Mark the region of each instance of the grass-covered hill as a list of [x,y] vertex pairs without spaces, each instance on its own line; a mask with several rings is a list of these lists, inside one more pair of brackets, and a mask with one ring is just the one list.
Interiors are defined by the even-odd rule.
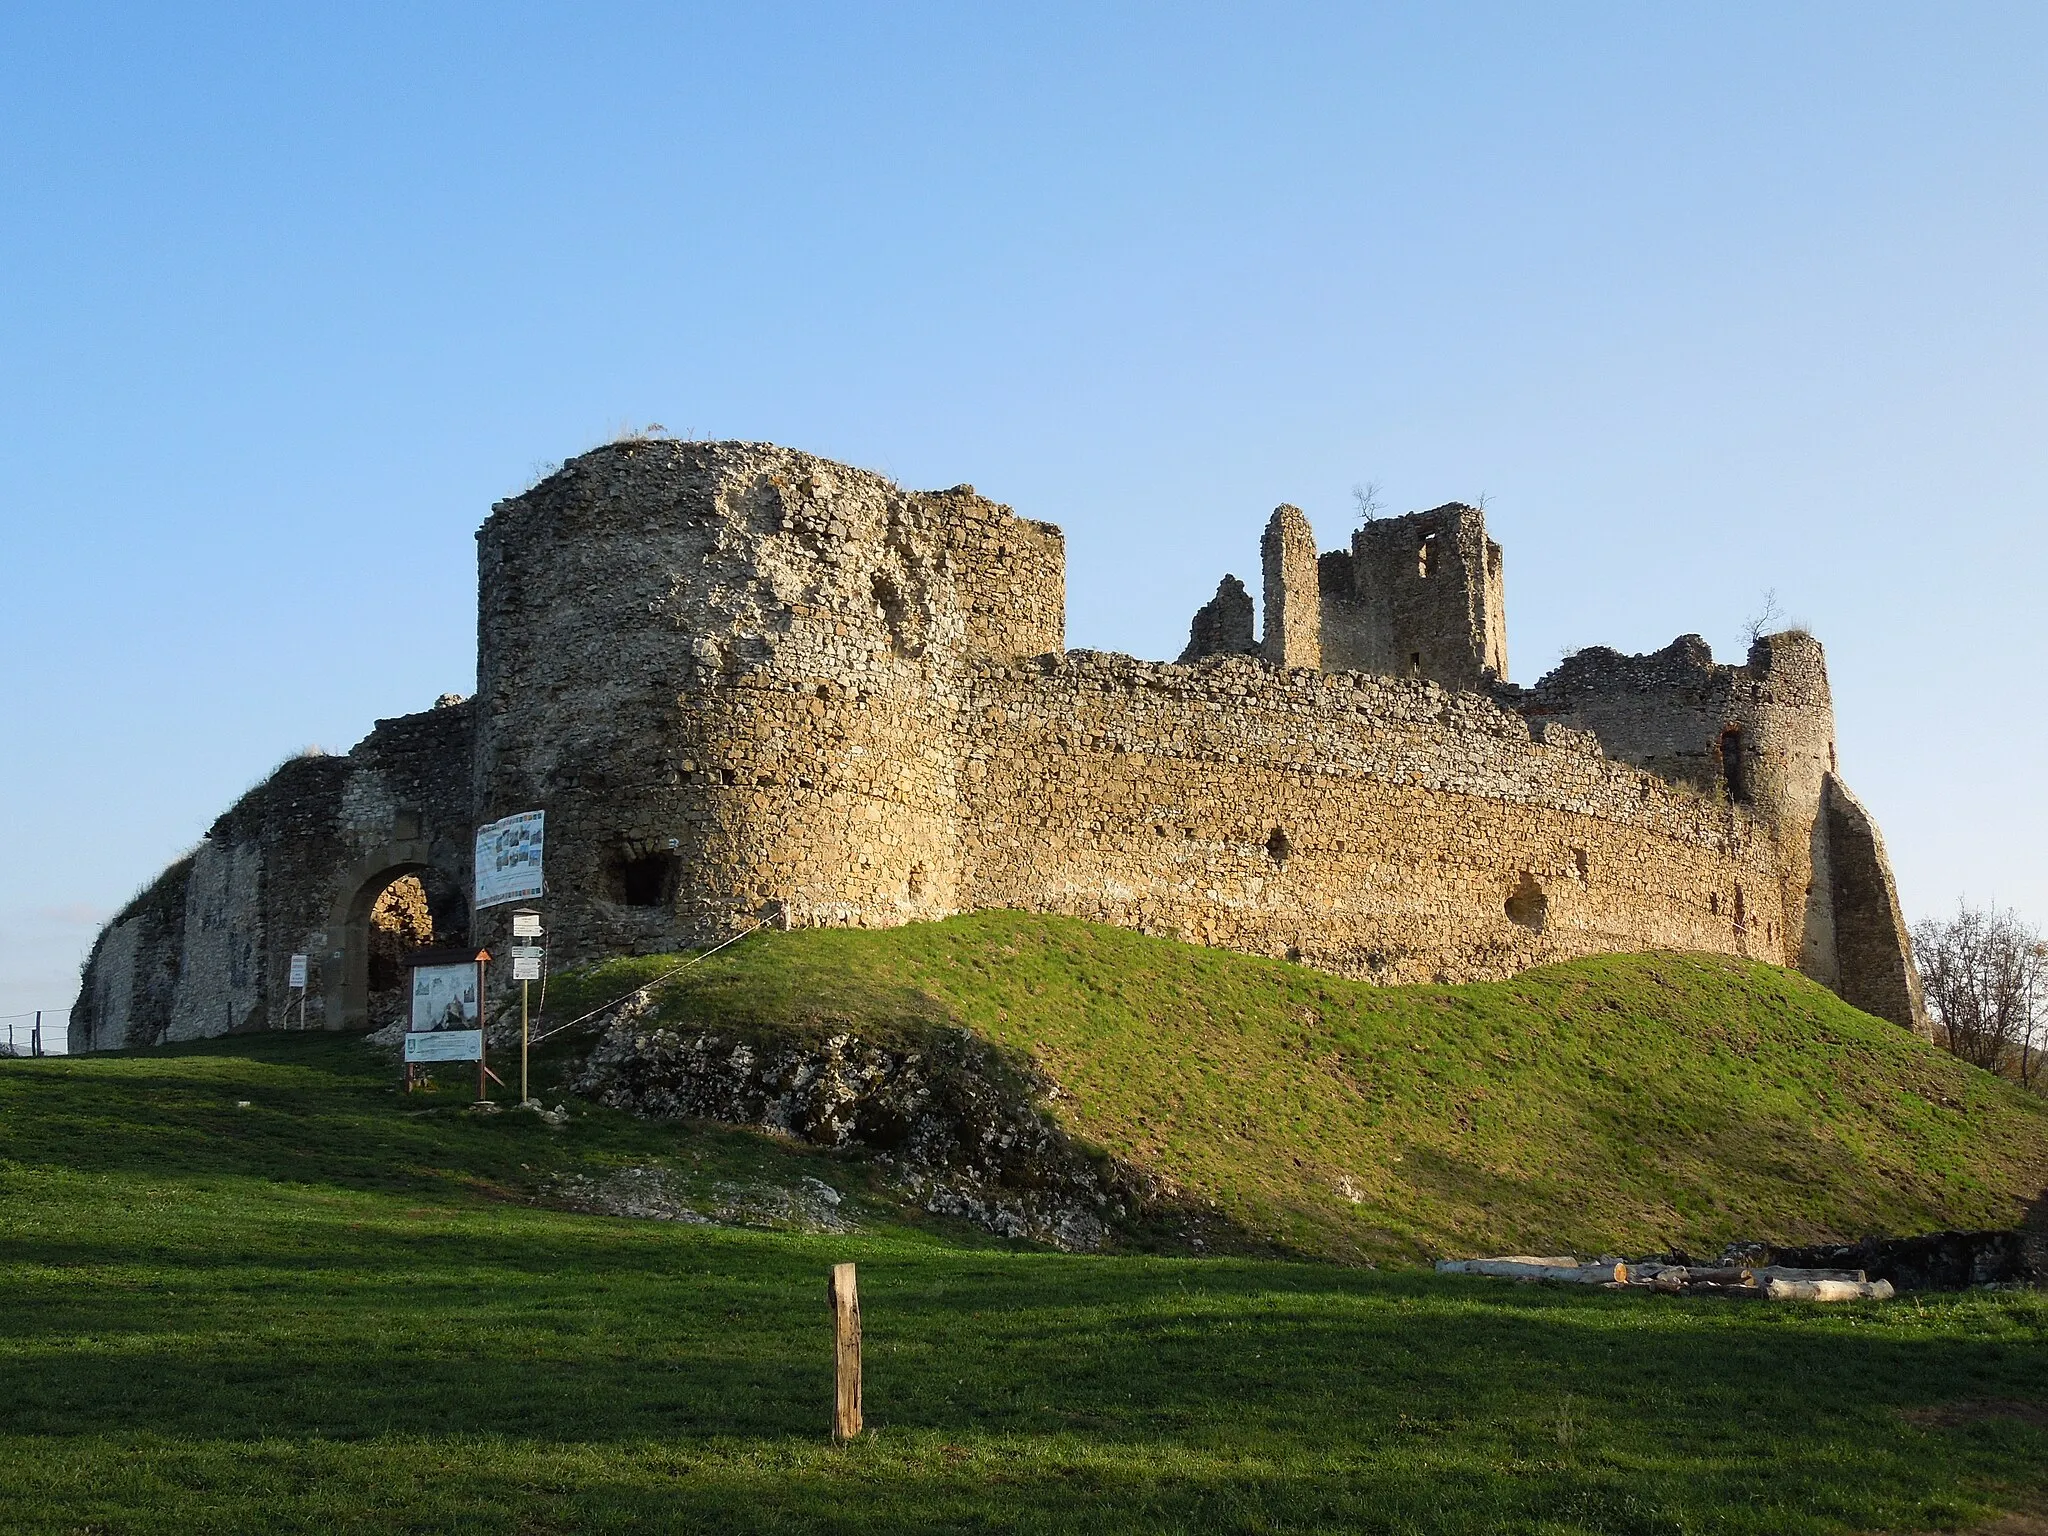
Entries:
[[[364,1533],[1076,1531],[1525,1533],[1529,1536],[1820,1536],[1967,1529],[2019,1536],[2048,1506],[2048,1296],[1983,1292],[1824,1308],[1534,1286],[1273,1258],[1050,1253],[923,1217],[895,1197],[869,1161],[705,1123],[651,1123],[572,1100],[566,1122],[468,1112],[462,1088],[402,1097],[389,1055],[354,1037],[265,1035],[99,1057],[0,1061],[0,1530],[11,1536]],[[1059,1111],[1312,1242],[1464,1245],[1462,1220],[1601,1233],[1714,1178],[1750,1204],[1699,1221],[1772,1228],[1804,1198],[1847,1226],[1997,1215],[2041,1125],[2028,1107],[1774,974],[1670,960],[1589,963],[1496,989],[1374,995],[1298,971],[1064,924],[989,917],[891,935],[777,935],[686,995],[729,1022],[845,1019],[916,1034],[956,1012],[1043,1058],[1075,1095]],[[832,1363],[824,1274],[841,1260],[860,1266],[869,1436],[841,1450],[826,1443]],[[2001,1134],[2016,1144],[1976,1182],[1943,1167],[1872,1209],[1834,1148],[1887,1117],[1926,1156],[1968,1161]],[[632,1173],[716,1221],[652,1220],[571,1210],[565,1193]],[[1375,1146],[1401,1156],[1358,1209],[1324,1203],[1333,1169],[1367,1180]],[[783,1220],[785,1194],[825,1187],[832,1220]],[[1770,1180],[1772,1160],[1817,1179],[1810,1196]],[[1624,1063],[1676,1073],[1679,1086],[1628,1082]],[[1683,1133],[1628,1146],[1629,1119]],[[1797,1117],[1825,1102],[1827,1141]],[[1518,1173],[1451,1178],[1490,1159]]]
[[[910,1043],[959,1024],[1032,1064],[1055,1088],[1053,1112],[1079,1138],[1215,1207],[1229,1228],[1299,1253],[1379,1260],[1489,1251],[1709,1251],[1740,1237],[1789,1242],[2015,1224],[2048,1184],[2048,1104],[1853,1008],[1792,972],[1715,956],[1667,953],[1589,958],[1481,985],[1379,989],[1295,966],[1072,920],[995,912],[884,931],[762,933],[662,989],[651,1023],[781,1036],[849,1031],[880,1042]],[[638,957],[598,968],[557,989],[549,1009],[561,1017],[671,968],[670,957]]]

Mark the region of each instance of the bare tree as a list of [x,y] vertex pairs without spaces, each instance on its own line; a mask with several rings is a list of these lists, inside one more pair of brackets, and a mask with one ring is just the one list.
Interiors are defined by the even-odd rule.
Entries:
[[1376,521],[1384,508],[1381,498],[1382,486],[1378,481],[1355,484],[1351,493],[1357,512],[1360,526]]
[[1766,635],[1774,632],[1774,628],[1784,617],[1776,591],[1772,588],[1764,591],[1760,609],[1745,624],[1745,635],[1752,646]]
[[2048,941],[2010,910],[1974,908],[1963,902],[1952,920],[1927,919],[1913,926],[1913,951],[1939,1041],[1960,1058],[1989,1070],[2015,1073],[2023,1084],[2034,1086],[2048,1051]]

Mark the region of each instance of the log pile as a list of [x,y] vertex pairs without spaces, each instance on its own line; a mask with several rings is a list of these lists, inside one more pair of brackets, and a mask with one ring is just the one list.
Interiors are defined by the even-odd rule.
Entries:
[[1571,1256],[1545,1257],[1517,1255],[1493,1258],[1438,1261],[1436,1272],[1599,1286],[1611,1290],[1643,1289],[1669,1294],[1725,1297],[1735,1299],[1820,1302],[1891,1299],[1895,1291],[1888,1280],[1871,1281],[1863,1270],[1797,1268],[1786,1266],[1701,1266],[1650,1261],[1630,1262],[1610,1256],[1587,1262]]

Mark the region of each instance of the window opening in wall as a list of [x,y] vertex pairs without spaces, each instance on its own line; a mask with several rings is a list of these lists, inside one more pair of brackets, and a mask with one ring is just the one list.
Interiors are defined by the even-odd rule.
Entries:
[[1547,916],[1547,897],[1531,872],[1524,871],[1516,888],[1509,896],[1504,905],[1505,915],[1518,924],[1539,933],[1543,930]]
[[1423,535],[1418,548],[1418,575],[1423,578],[1430,578],[1436,574],[1438,555],[1438,536],[1435,532]]
[[1283,830],[1275,826],[1271,832],[1265,844],[1267,854],[1277,864],[1284,864],[1291,850],[1291,844]]
[[1422,669],[1422,657],[1420,652],[1413,652],[1410,654],[1408,675],[1412,677],[1420,677]]
[[1721,905],[1718,891],[1710,892],[1709,899],[1710,914],[1719,917],[1721,909]]
[[907,893],[910,899],[915,900],[923,895],[927,881],[927,872],[925,864],[919,863],[911,867],[907,876]]
[[644,853],[620,852],[613,855],[606,867],[606,893],[610,900],[622,905],[651,908],[664,906],[673,898],[681,860],[676,853],[658,850]]
[[1738,883],[1734,890],[1733,920],[1735,931],[1739,934],[1746,930],[1746,903],[1742,887]]
[[1589,880],[1590,860],[1586,850],[1574,848],[1571,853],[1577,878],[1582,884]]
[[1722,733],[1719,744],[1724,782],[1731,801],[1742,802],[1748,799],[1745,769],[1743,732],[1739,728],[1731,727]]

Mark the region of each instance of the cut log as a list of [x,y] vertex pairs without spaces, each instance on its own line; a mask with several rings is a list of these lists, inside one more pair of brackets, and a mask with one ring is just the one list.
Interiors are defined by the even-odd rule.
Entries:
[[1755,1268],[1753,1272],[1759,1284],[1771,1279],[1791,1281],[1834,1281],[1863,1283],[1868,1281],[1868,1274],[1862,1269],[1830,1269],[1802,1268],[1772,1265]]
[[1726,1286],[1746,1286],[1752,1284],[1755,1272],[1745,1267],[1693,1267],[1688,1272],[1689,1282],[1694,1284],[1705,1283]]
[[1720,1283],[1711,1281],[1695,1281],[1684,1286],[1682,1294],[1710,1296],[1747,1300],[1761,1300],[1764,1296],[1764,1290],[1754,1285]]
[[1532,1262],[1526,1259],[1509,1259],[1440,1260],[1435,1266],[1438,1273],[1481,1275],[1506,1278],[1555,1280],[1568,1283],[1600,1284],[1628,1281],[1628,1267],[1623,1263],[1562,1266],[1547,1260]]
[[1819,1280],[1790,1280],[1773,1277],[1765,1282],[1763,1290],[1770,1300],[1830,1302],[1854,1300],[1880,1300],[1893,1298],[1894,1290],[1889,1281]]

